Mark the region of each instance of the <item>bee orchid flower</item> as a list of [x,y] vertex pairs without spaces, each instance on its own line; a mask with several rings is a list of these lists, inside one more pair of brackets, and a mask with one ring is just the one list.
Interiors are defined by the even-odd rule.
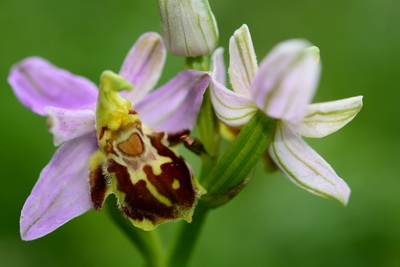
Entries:
[[195,183],[190,167],[172,148],[181,133],[187,133],[194,125],[202,102],[203,94],[209,83],[209,75],[203,72],[192,70],[185,70],[155,91],[150,92],[158,81],[165,62],[166,51],[161,37],[155,33],[146,33],[140,37],[128,54],[118,75],[110,71],[106,71],[101,75],[99,88],[89,80],[61,69],[38,57],[30,57],[12,67],[8,80],[20,102],[39,115],[48,116],[50,131],[54,136],[54,144],[60,146],[44,169],[22,209],[20,223],[21,236],[25,240],[31,240],[44,236],[70,220],[92,209],[100,210],[108,194],[115,194],[119,208],[134,225],[148,231],[164,222],[181,218],[190,221],[197,199],[202,192]]
[[231,127],[240,128],[250,120],[259,109],[269,117],[277,120],[274,136],[269,147],[269,154],[275,163],[287,178],[300,187],[314,194],[335,200],[346,206],[350,193],[350,188],[336,173],[331,166],[304,141],[301,136],[316,138],[324,137],[340,129],[355,117],[362,107],[362,97],[358,96],[341,100],[316,104],[309,104],[316,90],[320,72],[319,49],[304,40],[291,40],[278,44],[262,62],[259,68],[256,58],[250,34],[247,26],[243,25],[230,39],[230,60],[229,73],[233,91],[225,87],[225,69],[222,56],[222,49],[217,49],[213,57],[214,65],[211,86],[211,92],[212,102],[218,117],[224,124]]

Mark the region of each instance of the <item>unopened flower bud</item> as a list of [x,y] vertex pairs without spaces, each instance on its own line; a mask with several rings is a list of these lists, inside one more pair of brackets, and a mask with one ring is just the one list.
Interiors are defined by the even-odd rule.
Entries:
[[167,46],[171,53],[181,56],[190,57],[194,57],[211,54],[217,45],[218,41],[218,30],[215,18],[212,12],[208,0],[158,0],[158,4],[160,12],[162,25],[162,32]]

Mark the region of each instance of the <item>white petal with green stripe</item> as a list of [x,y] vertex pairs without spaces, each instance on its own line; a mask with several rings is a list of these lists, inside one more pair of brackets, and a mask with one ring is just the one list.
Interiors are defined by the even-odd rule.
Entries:
[[303,136],[308,137],[318,138],[326,136],[340,129],[353,119],[361,109],[363,104],[362,101],[362,96],[351,97],[351,98],[309,105],[306,112],[304,119],[300,122],[291,126],[296,132]]
[[225,70],[223,62],[223,51],[220,47],[213,55],[213,67],[212,80],[210,86],[210,93],[213,106],[216,114],[220,120],[229,126],[234,127],[240,127],[247,123],[253,116],[257,110],[251,98],[232,91],[225,87],[222,83],[225,79],[223,78]]
[[292,130],[282,122],[277,123],[277,129],[269,150],[271,156],[280,169],[288,179],[300,187],[316,195],[335,200],[344,205],[346,205],[348,201],[350,193],[350,189],[343,179],[338,176],[330,165]]
[[254,49],[250,33],[247,25],[243,25],[242,27],[235,31],[233,36],[230,39],[230,47],[229,45],[230,59],[229,74],[233,89],[237,92],[244,95],[250,95],[250,88],[254,78],[258,70],[258,66]]
[[239,94],[228,89],[216,80],[215,73],[214,71],[210,88],[211,90],[211,98],[214,109],[217,116],[222,122],[229,126],[234,127],[240,127],[247,123],[254,115],[257,110],[251,98]]

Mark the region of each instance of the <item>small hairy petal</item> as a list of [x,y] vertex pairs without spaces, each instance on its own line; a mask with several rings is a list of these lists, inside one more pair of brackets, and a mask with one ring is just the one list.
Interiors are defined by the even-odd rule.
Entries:
[[258,66],[254,49],[250,33],[247,25],[243,25],[242,27],[235,31],[234,35],[230,39],[229,51],[230,53],[230,63],[229,70],[230,80],[232,84],[233,90],[243,95],[250,96],[250,91],[251,85],[258,70]]
[[277,165],[287,178],[300,187],[316,195],[335,200],[344,205],[347,204],[350,193],[350,189],[346,183],[336,174],[332,167],[294,132],[286,125],[282,122],[277,124],[277,129],[269,150],[271,156]]
[[213,70],[211,83],[210,87],[210,91],[212,103],[214,107],[216,114],[221,121],[227,125],[233,127],[240,127],[247,123],[253,116],[257,110],[257,108],[251,98],[245,95],[242,95],[236,92],[234,92],[228,89],[220,82],[221,78],[221,72],[225,70],[221,65],[221,61],[223,63],[222,49],[218,49],[214,54],[213,59]]
[[251,89],[253,98],[260,109],[273,118],[282,119],[287,121],[296,122],[302,119],[307,106],[314,95],[319,77],[320,70],[319,57],[319,50],[315,47],[307,47],[311,44],[304,40],[289,40],[276,46],[269,55],[265,58],[261,64],[260,69],[255,78]]
[[95,104],[97,96],[97,87],[90,81],[85,78],[72,74],[65,70],[58,68],[47,61],[39,57],[30,57],[13,66],[10,73],[8,80],[20,102],[28,108],[41,115],[46,115],[45,106],[52,106],[60,108],[72,110],[87,109],[93,108]]
[[20,224],[20,232],[23,240],[31,240],[39,238],[53,231],[70,220],[84,213],[92,208],[89,185],[89,169],[88,160],[90,156],[97,148],[96,138],[93,136],[85,136],[68,141],[57,150],[48,164],[42,171],[39,178],[32,191],[25,203],[21,213]]
[[201,105],[204,93],[209,83],[210,78],[208,74],[204,72],[192,70],[187,70],[181,72],[166,84],[148,95],[140,102],[134,106],[135,110],[139,113],[143,123],[157,130],[165,131],[170,133],[174,133],[193,128]]
[[56,146],[60,145],[60,144],[73,139],[90,134],[95,133],[95,114],[93,110],[68,110],[52,107],[46,107],[45,110],[48,115],[48,121],[49,131],[54,135],[53,141]]
[[154,32],[150,32],[142,35],[130,50],[120,70],[120,75],[134,85],[133,90],[129,91],[125,91],[121,94],[130,100],[133,105],[143,99],[146,94],[156,85],[161,75],[165,63],[166,51],[164,44],[160,35]]
[[213,73],[213,77],[215,77],[215,80],[219,82],[221,84],[225,86],[226,86],[226,69],[223,57],[224,48],[217,48],[213,54],[212,57]]
[[291,128],[301,135],[307,137],[320,138],[328,135],[342,128],[356,116],[362,107],[362,95],[350,98],[334,101],[309,105],[306,111],[305,117],[299,123],[291,124]]

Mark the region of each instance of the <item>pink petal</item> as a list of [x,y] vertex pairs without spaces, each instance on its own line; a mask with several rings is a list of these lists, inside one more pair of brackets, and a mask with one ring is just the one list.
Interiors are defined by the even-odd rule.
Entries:
[[223,56],[224,49],[220,47],[216,49],[212,56],[213,74],[213,76],[217,82],[219,82],[221,85],[226,86],[226,69]]
[[181,72],[174,78],[162,87],[146,96],[141,102],[134,106],[144,123],[158,130],[166,131],[170,133],[176,133],[185,130],[192,129],[196,121],[197,117],[202,101],[204,93],[209,83],[210,78],[208,74],[204,72],[192,70],[187,70]]
[[47,61],[39,57],[30,57],[15,65],[11,70],[8,80],[20,102],[28,108],[41,115],[46,115],[45,106],[52,106],[65,109],[74,110],[86,108],[93,108],[97,98],[97,87],[90,81],[85,78],[72,74],[65,70],[58,68]]
[[303,40],[291,40],[282,43],[275,47],[272,51],[263,61],[252,85],[252,95],[258,107],[268,115],[274,118],[286,120],[292,122],[296,122],[302,119],[306,109],[311,100],[314,95],[319,78],[320,69],[319,60],[319,50],[315,47],[310,47],[309,43]]
[[123,92],[122,95],[130,100],[133,105],[143,99],[146,94],[155,86],[159,79],[165,62],[166,54],[166,50],[161,37],[157,33],[149,32],[150,33],[143,34],[134,45],[129,52],[121,68],[120,75],[133,84],[134,88],[130,91]]
[[92,208],[89,185],[89,167],[88,162],[89,158],[97,148],[96,138],[92,136],[87,136],[71,140],[64,144],[56,151],[48,165],[43,169],[38,180],[23,207],[20,220],[20,229],[22,240],[32,240],[43,236],[53,231],[70,220],[84,213]]
[[93,110],[68,110],[52,107],[46,107],[45,110],[49,116],[48,118],[49,130],[54,136],[53,141],[56,146],[60,145],[60,144],[73,139],[90,134],[95,133],[95,114]]

